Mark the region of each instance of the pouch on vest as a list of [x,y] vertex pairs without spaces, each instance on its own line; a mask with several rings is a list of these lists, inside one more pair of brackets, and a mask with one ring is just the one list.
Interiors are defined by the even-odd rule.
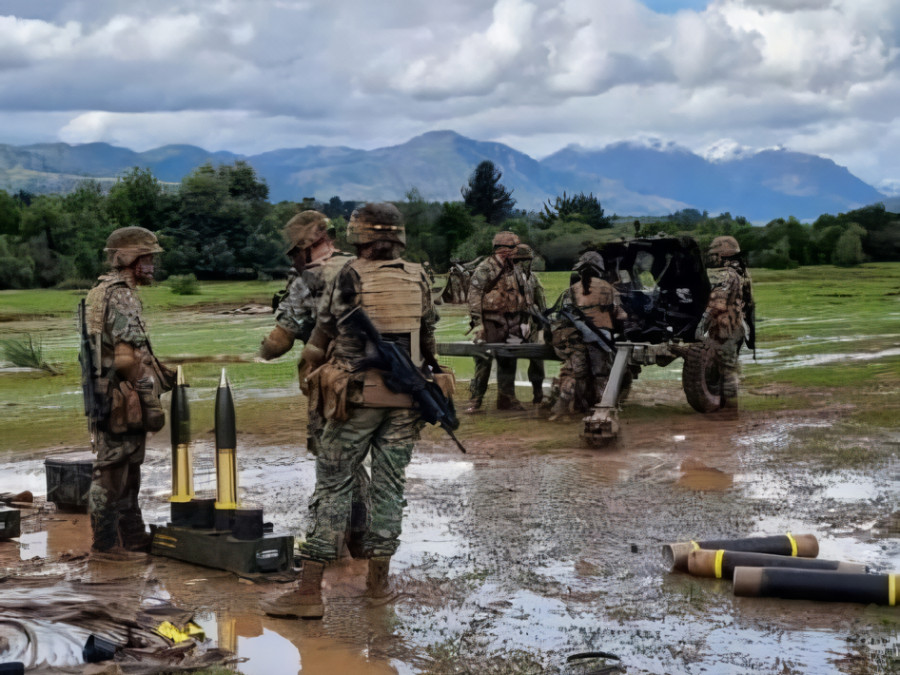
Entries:
[[363,407],[382,408],[386,407],[395,408],[413,408],[412,398],[407,394],[399,394],[391,391],[384,383],[381,371],[373,370],[367,370],[363,384]]
[[347,410],[347,389],[351,375],[348,371],[338,368],[326,363],[311,373],[307,379],[312,396],[309,404],[312,405],[315,398],[315,406],[319,413],[326,419],[338,421],[346,421],[349,417]]

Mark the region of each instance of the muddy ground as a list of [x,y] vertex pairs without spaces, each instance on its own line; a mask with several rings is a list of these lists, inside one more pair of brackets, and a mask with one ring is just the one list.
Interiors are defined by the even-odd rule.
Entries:
[[[196,619],[218,646],[236,651],[241,660],[235,667],[245,674],[310,673],[578,673],[588,668],[566,664],[567,654],[600,650],[618,655],[629,673],[900,673],[900,615],[897,608],[733,597],[730,582],[694,578],[668,569],[659,550],[665,541],[790,533],[812,533],[820,540],[820,557],[866,563],[873,572],[900,571],[900,432],[843,425],[849,407],[832,392],[823,392],[807,409],[746,412],[732,421],[691,413],[675,381],[638,382],[626,407],[620,443],[601,451],[580,447],[577,422],[551,425],[536,413],[484,413],[463,419],[462,435],[470,451],[463,456],[436,430],[428,429],[408,470],[404,532],[391,570],[402,596],[393,603],[373,608],[361,598],[366,564],[346,558],[326,571],[326,616],[321,622],[268,619],[258,608],[259,599],[282,586],[155,557],[146,565],[105,567],[79,557],[89,549],[90,531],[86,516],[45,509],[26,510],[21,540],[0,544],[0,566],[15,578],[53,573],[84,580],[122,579],[123,598],[164,598],[196,611]],[[306,502],[314,484],[313,461],[302,445],[306,434],[292,420],[304,418],[300,399],[288,390],[269,393],[267,406],[253,410],[266,434],[239,436],[240,483],[245,501],[261,504],[276,530],[301,535],[307,524]],[[151,438],[141,500],[147,522],[165,522],[170,475],[167,429]],[[0,465],[0,491],[45,491],[43,461],[55,448],[22,453]],[[212,442],[207,429],[194,442],[196,486],[199,492],[213,489]],[[35,654],[62,666],[78,639],[57,632]],[[195,406],[209,405],[209,392],[194,391]],[[249,392],[237,392],[238,418],[249,399]],[[763,396],[790,395],[769,389]]]

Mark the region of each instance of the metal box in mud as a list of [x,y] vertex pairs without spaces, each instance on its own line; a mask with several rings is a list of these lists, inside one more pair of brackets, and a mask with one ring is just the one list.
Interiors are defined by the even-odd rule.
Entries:
[[169,525],[165,526],[151,525],[152,542],[151,553],[203,566],[231,571],[240,574],[260,574],[290,571],[293,564],[293,536],[268,533],[257,539],[237,539],[231,531],[199,529]]
[[9,539],[21,536],[21,520],[20,511],[17,509],[0,506],[0,540]]
[[88,450],[74,453],[49,457],[45,461],[45,468],[47,491],[47,501],[52,502],[60,509],[65,511],[86,512],[93,468],[94,454]]

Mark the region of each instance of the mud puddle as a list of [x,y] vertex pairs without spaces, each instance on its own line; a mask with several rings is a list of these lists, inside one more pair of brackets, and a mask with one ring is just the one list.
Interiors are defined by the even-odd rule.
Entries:
[[[883,673],[897,666],[899,619],[896,608],[735,598],[728,583],[669,572],[661,557],[662,542],[792,532],[816,534],[823,557],[866,563],[872,571],[900,571],[900,538],[877,525],[892,517],[900,500],[900,474],[895,460],[829,472],[817,464],[817,446],[806,449],[810,433],[821,443],[860,443],[896,456],[896,440],[889,432],[869,433],[858,439],[839,438],[819,415],[774,419],[746,415],[738,422],[693,416],[671,416],[664,425],[625,420],[619,446],[602,450],[563,447],[532,449],[524,441],[547,430],[546,423],[523,416],[514,445],[497,438],[475,444],[464,457],[441,440],[422,441],[407,474],[407,508],[401,545],[391,569],[400,597],[395,603],[371,608],[363,598],[365,563],[346,559],[327,569],[325,620],[308,622],[270,619],[259,610],[260,598],[286,587],[161,558],[126,574],[125,588],[144,584],[144,593],[192,609],[214,643],[245,660],[236,666],[243,673],[313,672],[398,673],[436,672],[563,673],[569,653],[600,650],[618,654],[630,673]],[[245,501],[261,504],[278,531],[303,533],[309,521],[306,504],[314,483],[314,462],[300,445],[260,444],[244,438],[239,449],[240,483]],[[110,572],[78,558],[90,548],[87,516],[37,511],[23,522],[22,539],[0,544],[0,566],[19,576],[54,573],[90,580],[108,580]],[[164,437],[153,437],[143,475],[142,506],[146,522],[164,522],[168,511],[169,453]],[[0,465],[0,492],[27,489],[43,494],[43,458],[34,452],[25,460]],[[194,442],[196,489],[201,492],[213,489],[212,443]]]

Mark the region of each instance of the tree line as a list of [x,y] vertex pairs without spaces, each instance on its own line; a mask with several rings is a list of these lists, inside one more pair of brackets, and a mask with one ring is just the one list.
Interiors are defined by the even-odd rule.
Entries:
[[[70,194],[36,195],[22,191],[12,194],[0,190],[0,288],[88,286],[104,269],[103,247],[109,234],[118,227],[139,225],[157,233],[166,252],[159,257],[160,276],[194,274],[201,279],[268,278],[283,275],[289,269],[280,230],[293,214],[306,209],[319,209],[332,219],[338,244],[346,249],[346,225],[353,210],[360,202],[333,197],[325,203],[311,198],[270,204],[268,186],[245,161],[225,165],[204,164],[190,173],[177,185],[160,183],[148,169],[134,167],[106,191],[98,181],[85,180]],[[753,266],[784,268],[827,263],[854,265],[867,260],[900,260],[900,217],[877,205],[835,216],[825,214],[808,226],[793,218],[777,219],[760,228],[727,213],[713,216],[689,208],[662,218],[646,218],[641,222],[605,213],[599,200],[591,194],[562,194],[544,204],[539,212],[519,210],[512,192],[501,183],[502,174],[490,160],[478,164],[461,190],[461,201],[439,202],[425,200],[414,187],[397,203],[406,220],[408,258],[429,262],[438,273],[446,270],[453,258],[465,261],[490,252],[492,236],[501,228],[514,231],[539,254],[538,267],[567,270],[582,249],[623,235],[690,234],[703,245],[719,234],[735,235]]]

